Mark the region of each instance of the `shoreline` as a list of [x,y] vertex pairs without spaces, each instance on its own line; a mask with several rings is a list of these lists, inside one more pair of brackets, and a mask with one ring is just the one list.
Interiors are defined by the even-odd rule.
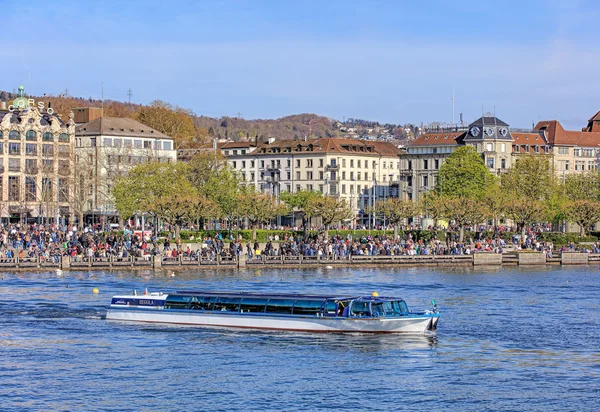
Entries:
[[217,257],[213,260],[205,258],[191,260],[185,257],[165,258],[158,256],[151,256],[147,259],[138,257],[120,258],[115,257],[74,259],[65,255],[58,261],[45,261],[40,258],[10,258],[0,259],[0,270],[11,271],[34,271],[57,270],[67,271],[104,269],[111,270],[145,270],[218,269],[231,269],[277,267],[301,268],[320,267],[403,267],[425,266],[429,267],[458,266],[492,266],[496,267],[509,266],[572,265],[600,265],[600,254],[569,252],[558,253],[552,257],[547,257],[545,252],[510,252],[502,254],[480,252],[468,255],[360,255],[326,258],[315,256],[263,256],[249,260],[245,255],[237,257]]

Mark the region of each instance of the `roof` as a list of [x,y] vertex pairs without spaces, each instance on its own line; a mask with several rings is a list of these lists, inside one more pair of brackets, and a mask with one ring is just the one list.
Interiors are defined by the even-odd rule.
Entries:
[[[64,123],[57,114],[50,115],[46,113],[40,113],[40,125],[45,126],[51,125],[54,120],[58,121],[59,125],[63,127]],[[11,124],[17,123],[21,123],[21,114],[25,114],[26,110],[22,111],[17,110],[10,112],[12,111],[2,109],[0,112],[0,121],[4,118],[6,114],[11,114],[12,116],[10,120]]]
[[513,141],[513,145],[519,145],[519,152],[512,151],[515,153],[525,153],[525,151],[521,150],[523,145],[529,145],[529,151],[526,153],[533,154],[539,154],[544,152],[539,151],[537,152],[534,150],[535,146],[543,147],[548,145],[548,142],[541,132],[537,133],[512,132]]
[[418,146],[439,146],[458,145],[462,143],[462,140],[466,132],[463,131],[459,132],[450,132],[432,133],[428,133],[424,134],[413,140],[408,144],[409,147]]
[[509,126],[509,125],[501,120],[494,116],[483,116],[471,123],[469,126],[479,126],[481,127],[486,125],[489,126],[495,125],[502,126]]
[[[245,148],[256,147],[256,144],[253,142],[240,142],[226,141],[228,142],[223,142],[217,143],[217,147],[222,150],[224,149],[241,148]],[[212,149],[212,144],[211,147]]]
[[297,140],[277,140],[271,143],[262,143],[253,154],[260,154],[297,153],[299,152],[353,154],[392,156],[396,156],[401,150],[394,144],[387,142],[369,141],[357,139],[345,138],[317,138],[319,139]]
[[544,131],[547,139],[550,144],[555,145],[579,146],[590,147],[597,147],[600,143],[600,132],[592,131],[565,131],[559,121],[555,120],[538,122],[534,129],[537,130]]
[[163,139],[172,139],[172,138],[133,119],[129,118],[99,117],[99,118],[77,126],[75,132],[76,136],[88,136],[107,135],[129,137],[160,138]]

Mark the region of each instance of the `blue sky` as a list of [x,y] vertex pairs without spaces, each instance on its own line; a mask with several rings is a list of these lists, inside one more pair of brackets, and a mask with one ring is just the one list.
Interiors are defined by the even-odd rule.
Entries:
[[567,128],[580,129],[600,107],[600,44],[600,2],[586,1],[405,1],[352,0],[242,1],[36,1],[3,3],[4,43],[0,49],[2,89],[13,90],[21,82],[31,94],[56,94],[68,89],[71,95],[100,98],[102,81],[105,97],[125,101],[128,88],[133,89],[133,102],[148,103],[156,98],[193,110],[196,114],[220,117],[240,114],[246,118],[275,118],[290,114],[310,112],[339,119],[353,117],[394,123],[452,121],[451,95],[454,88],[456,116],[462,111],[467,122],[494,108],[498,117],[515,127],[529,127],[540,119],[559,119]]

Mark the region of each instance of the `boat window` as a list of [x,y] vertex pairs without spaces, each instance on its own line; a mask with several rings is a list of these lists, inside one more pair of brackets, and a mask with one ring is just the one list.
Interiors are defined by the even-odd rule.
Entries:
[[165,301],[165,309],[187,309],[189,303],[191,299],[191,296],[172,295],[168,295]]
[[252,298],[243,298],[241,302],[240,308],[242,312],[260,313],[264,313],[266,304],[268,299]]
[[406,313],[410,312],[409,311],[407,305],[405,301],[399,301],[398,304],[400,305],[401,311],[401,312]]
[[205,310],[209,311],[212,310],[212,307],[216,298],[214,297],[209,297],[195,296],[191,298],[190,305],[190,309],[195,310]]
[[373,316],[377,317],[381,317],[386,315],[386,312],[384,308],[384,303],[382,302],[378,302],[376,303],[372,303],[371,307],[372,315]]
[[321,308],[324,301],[318,300],[297,300],[294,305],[293,310],[293,314],[306,315],[314,315],[321,312]]
[[293,305],[295,300],[281,299],[270,299],[267,303],[266,310],[267,313],[274,313],[291,314]]
[[329,316],[336,316],[337,305],[335,300],[330,300],[332,301],[327,301],[325,307],[325,314]]
[[213,311],[227,311],[238,312],[240,303],[242,298],[235,298],[219,297],[214,304]]
[[351,308],[351,312],[352,316],[369,316],[371,315],[369,307],[369,302],[355,301],[352,304]]

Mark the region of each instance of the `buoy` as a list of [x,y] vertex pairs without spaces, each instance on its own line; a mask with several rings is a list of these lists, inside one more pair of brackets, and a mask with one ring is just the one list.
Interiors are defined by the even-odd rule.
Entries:
[[92,291],[94,294],[98,294],[99,293],[99,289],[95,287],[95,289],[94,287]]
[[333,269],[333,267],[328,265],[327,267],[326,265],[326,269]]
[[372,293],[372,297],[378,297],[379,295],[379,293],[375,291],[375,292]]

